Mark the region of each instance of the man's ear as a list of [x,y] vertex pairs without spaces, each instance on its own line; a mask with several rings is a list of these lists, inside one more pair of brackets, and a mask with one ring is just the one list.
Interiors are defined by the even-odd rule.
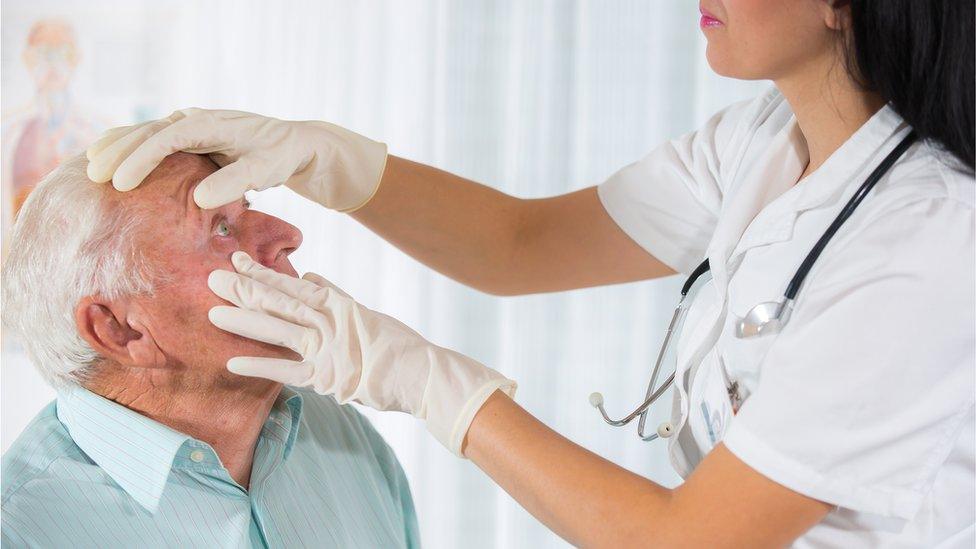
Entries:
[[146,368],[160,368],[166,366],[166,357],[145,325],[140,320],[143,311],[136,304],[111,302],[98,296],[89,296],[80,301],[75,310],[75,321],[79,335],[100,355],[121,365]]

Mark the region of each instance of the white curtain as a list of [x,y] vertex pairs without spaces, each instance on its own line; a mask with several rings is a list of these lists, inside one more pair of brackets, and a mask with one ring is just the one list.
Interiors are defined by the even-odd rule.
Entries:
[[[325,119],[387,142],[392,153],[440,167],[522,197],[550,196],[596,184],[667,139],[692,130],[728,103],[754,95],[769,82],[737,82],[713,75],[706,62],[696,3],[690,0],[564,1],[307,1],[85,2],[4,2],[3,7],[3,107],[6,115],[16,101],[29,101],[31,86],[18,57],[30,23],[39,17],[60,16],[74,24],[82,56],[72,92],[97,121],[114,124],[163,115],[183,106],[241,109],[289,119]],[[633,429],[611,429],[586,402],[591,391],[603,391],[615,416],[639,401],[681,281],[672,279],[547,295],[507,298],[483,295],[428,270],[343,215],[325,211],[281,189],[252,196],[255,206],[290,221],[304,231],[305,243],[293,257],[298,270],[322,273],[363,303],[401,319],[437,343],[464,352],[519,381],[518,401],[538,418],[576,442],[628,468],[670,486],[676,483],[662,444],[639,442]],[[396,451],[411,482],[426,547],[554,547],[566,545],[537,522],[471,464],[448,455],[411,417],[365,411]],[[38,382],[13,342],[6,342],[3,360],[3,449],[7,448],[25,423],[50,396]]]

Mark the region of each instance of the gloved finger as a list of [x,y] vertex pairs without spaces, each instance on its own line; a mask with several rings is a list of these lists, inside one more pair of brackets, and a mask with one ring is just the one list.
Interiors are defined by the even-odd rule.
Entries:
[[93,160],[103,151],[109,146],[125,135],[137,129],[150,123],[149,121],[138,124],[117,127],[107,130],[101,134],[97,140],[90,145],[86,150],[86,156],[89,161]]
[[194,191],[194,200],[201,209],[214,209],[242,198],[247,190],[262,190],[270,186],[266,184],[267,170],[258,163],[243,157],[226,165],[202,180],[196,187]]
[[302,279],[313,283],[321,287],[329,288],[343,296],[352,299],[350,296],[341,289],[323,277],[313,272],[306,272],[302,277]]
[[306,326],[313,325],[315,312],[303,302],[283,293],[277,289],[237,273],[223,270],[215,270],[208,276],[208,286],[216,295],[232,303],[240,308],[267,313],[280,319]]
[[232,254],[232,262],[237,272],[266,284],[303,303],[311,303],[316,293],[322,292],[322,287],[306,280],[288,276],[268,268],[253,260],[246,252],[239,251]]
[[310,384],[314,374],[314,368],[309,362],[298,362],[286,359],[255,357],[234,357],[228,361],[226,368],[233,373],[245,376],[266,378],[283,384],[302,387]]
[[306,354],[306,339],[308,335],[308,329],[294,323],[283,320],[262,312],[254,311],[228,306],[216,306],[211,308],[208,315],[211,323],[223,330],[254,340],[287,348],[296,352],[303,356]]
[[112,183],[120,190],[128,190],[136,187],[169,155],[179,151],[183,151],[200,154],[207,154],[226,148],[227,143],[219,124],[215,124],[207,111],[194,111],[188,116],[179,111],[172,116],[179,119],[144,137],[139,143],[123,160],[118,166]]
[[181,115],[181,117],[187,117],[201,113],[205,112],[205,109],[200,108],[196,107],[188,107],[175,111],[172,116]]
[[117,170],[127,157],[145,140],[172,124],[168,119],[154,120],[127,133],[109,145],[90,161],[87,168],[87,173],[90,180],[98,183],[102,183],[112,180],[115,187],[120,190],[130,190],[142,182],[140,178],[134,185],[126,187],[120,187],[117,177]]

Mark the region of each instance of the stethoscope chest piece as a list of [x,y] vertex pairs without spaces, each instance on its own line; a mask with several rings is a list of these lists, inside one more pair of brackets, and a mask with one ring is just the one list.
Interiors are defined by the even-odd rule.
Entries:
[[745,316],[738,319],[735,324],[735,334],[737,338],[748,338],[776,333],[787,323],[792,311],[792,300],[784,298],[780,301],[772,301],[761,303],[753,307]]

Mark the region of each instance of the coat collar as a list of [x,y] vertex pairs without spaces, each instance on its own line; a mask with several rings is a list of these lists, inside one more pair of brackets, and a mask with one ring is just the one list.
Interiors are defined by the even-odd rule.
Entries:
[[897,142],[897,136],[908,129],[903,120],[889,105],[885,105],[866,122],[815,171],[797,185],[797,180],[808,163],[809,155],[806,142],[794,116],[771,141],[766,150],[753,164],[744,166],[730,186],[731,191],[723,205],[722,214],[709,247],[708,254],[717,289],[724,294],[730,277],[743,253],[751,248],[792,239],[796,218],[801,212],[835,203],[843,195],[853,193],[858,182]]

